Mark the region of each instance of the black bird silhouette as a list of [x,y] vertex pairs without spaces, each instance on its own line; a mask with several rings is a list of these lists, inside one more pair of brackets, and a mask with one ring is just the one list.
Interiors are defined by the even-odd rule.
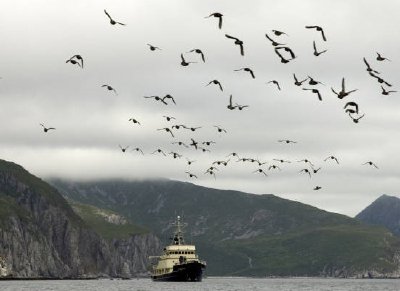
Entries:
[[131,121],[135,124],[141,125],[141,123],[135,119],[133,118],[131,118],[127,121]]
[[249,105],[241,105],[237,103],[235,103],[235,107],[239,110],[243,110],[245,108],[249,107]]
[[282,31],[276,30],[272,30],[272,31],[276,36],[287,35],[288,37],[288,34]]
[[318,186],[316,186],[313,190],[317,191],[318,190],[322,189],[322,187]]
[[297,141],[289,140],[278,140],[278,142],[283,143],[289,144],[292,143],[297,143]]
[[231,156],[239,158],[239,155],[235,152],[233,152],[228,155],[226,156],[229,157]]
[[193,49],[189,51],[189,53],[192,52],[196,52],[194,53],[200,54],[201,57],[203,62],[205,62],[205,58],[204,54],[201,49]]
[[176,103],[174,98],[172,98],[174,97],[169,94],[166,95],[161,99],[165,101],[165,99],[171,99],[176,106]]
[[46,127],[42,124],[40,124],[42,127],[44,132],[46,133],[50,130],[56,130],[56,128],[52,127]]
[[280,159],[272,159],[281,163],[291,163],[291,161]]
[[278,90],[282,90],[281,89],[279,82],[275,80],[270,80],[272,81],[267,82],[267,84],[272,83],[276,85],[278,89]]
[[369,72],[369,75],[377,79],[379,83],[384,84],[385,84],[390,87],[391,87],[393,86],[382,78],[378,76],[371,72]]
[[219,160],[220,161],[215,161],[211,164],[216,165],[214,164],[218,165],[222,165],[221,164],[225,166],[227,166],[227,165],[230,160],[229,158],[227,161]]
[[314,166],[311,166],[312,170],[314,174],[318,173],[319,170],[321,170],[321,167],[320,167],[316,169],[312,167]]
[[300,160],[296,162],[302,162],[307,163],[312,166],[314,166],[312,162],[311,161],[307,159],[302,159],[304,160]]
[[337,92],[331,87],[332,92],[337,95],[338,98],[341,99],[342,99],[352,93],[356,91],[357,91],[357,89],[351,90],[347,92],[346,93],[345,84],[345,78],[342,78],[342,87],[340,92]]
[[273,170],[278,169],[280,172],[281,170],[281,168],[279,166],[272,164],[274,165],[270,165],[268,169],[269,170],[275,169]]
[[198,178],[197,175],[191,173],[187,171],[184,172],[188,174],[190,178],[196,178],[197,179]]
[[280,53],[278,48],[275,48],[274,50],[276,54],[277,54],[280,59],[281,63],[285,63],[283,64],[289,63],[290,60],[287,59]]
[[244,56],[244,52],[243,41],[242,41],[239,39],[235,37],[231,36],[227,34],[224,35],[227,37],[227,38],[235,40],[234,44],[237,45],[239,45],[240,49],[240,53],[243,57]]
[[193,146],[197,151],[198,147],[198,142],[196,141],[192,138],[191,139],[191,143],[188,145]]
[[146,44],[148,45],[150,50],[153,51],[158,50],[162,50],[162,49],[156,46],[150,45],[152,44]]
[[314,56],[318,56],[317,57],[322,54],[326,52],[327,52],[327,50],[319,51],[317,50],[315,41],[313,41]]
[[203,128],[201,126],[199,127],[188,127],[184,126],[185,129],[188,129],[192,131],[193,132],[197,130],[198,129]]
[[313,78],[309,76],[308,75],[308,80],[309,80],[308,84],[312,86],[314,86],[320,84],[324,85],[322,82],[318,81]]
[[144,98],[152,98],[156,100],[156,101],[160,101],[161,102],[165,105],[168,105],[168,103],[163,100],[165,99],[158,97],[160,96],[144,96]]
[[106,84],[105,84],[100,87],[105,87],[107,90],[112,91],[116,94],[114,95],[118,95],[117,91],[111,86]]
[[222,132],[226,133],[228,132],[224,129],[218,126],[214,125],[215,128],[217,128],[217,132],[221,133]]
[[118,24],[123,26],[127,25],[126,24],[119,22],[116,21],[112,19],[112,18],[106,10],[104,8],[104,13],[106,14],[110,21],[110,24],[113,25]]
[[181,65],[183,66],[187,66],[192,63],[197,63],[195,62],[187,62],[184,57],[182,53],[181,55]]
[[286,52],[290,54],[291,59],[287,61],[289,61],[292,60],[296,58],[296,56],[292,49],[291,48],[286,46],[281,46],[283,47],[277,47],[275,48],[275,52],[279,52],[280,50],[284,50]]
[[312,26],[305,26],[306,29],[315,29],[320,32],[321,32],[322,37],[324,41],[327,41],[324,31],[322,28],[322,27],[314,25]]
[[354,123],[358,123],[360,119],[361,119],[366,115],[364,114],[358,117],[353,117],[351,112],[349,112],[349,115],[352,120]]
[[119,147],[124,154],[129,147],[129,145],[125,147],[122,147],[120,144]]
[[318,89],[304,88],[301,89],[306,90],[313,91],[311,92],[317,94],[319,100],[322,101],[322,97]]
[[165,152],[161,149],[158,149],[153,152],[151,153],[153,154],[160,153],[164,155],[165,156],[166,156]]
[[177,144],[181,146],[183,146],[187,148],[188,148],[188,144],[187,146],[184,142],[179,141],[177,142],[172,142],[172,144]]
[[71,62],[73,64],[75,64],[76,61],[74,59],[78,60],[80,63],[81,64],[77,63],[79,66],[80,64],[81,69],[82,68],[84,67],[84,63],[83,58],[81,55],[77,54],[73,56],[68,60],[67,59],[66,63]]
[[82,66],[80,62],[74,59],[73,58],[73,57],[69,59],[66,61],[66,63],[70,63],[74,65],[77,65],[82,68]]
[[364,165],[368,165],[373,166],[377,169],[379,169],[377,165],[371,161],[369,161],[363,164]]
[[229,100],[229,105],[228,103],[227,107],[229,110],[233,110],[237,107],[235,106],[233,106],[232,99],[232,95],[231,93]]
[[175,125],[174,125],[170,128],[179,130],[181,128],[186,128],[186,126],[182,124],[178,124],[180,125],[177,124]]
[[187,162],[187,163],[189,166],[196,161],[194,160],[190,160],[186,158]]
[[135,151],[140,152],[143,156],[144,154],[144,153],[140,148],[136,147],[137,148],[132,149],[132,151]]
[[[351,102],[347,102],[343,108],[346,109],[346,112],[352,111],[350,112],[354,113],[358,114],[359,110],[359,107],[357,103],[352,101]],[[352,108],[350,109],[346,107],[354,107],[354,109]],[[347,111],[348,110],[350,111]]]
[[183,156],[175,152],[171,152],[168,154],[172,154],[174,159],[179,158],[181,158]]
[[384,95],[389,95],[390,93],[394,93],[398,91],[390,90],[392,91],[387,91],[382,85],[381,87],[382,91],[381,94]]
[[387,58],[382,56],[380,53],[376,52],[377,55],[376,60],[379,61],[383,61],[388,60],[386,61],[391,61],[391,60]]
[[242,70],[250,73],[251,76],[254,80],[255,78],[255,76],[253,71],[251,71],[253,70],[247,67],[244,68],[236,69],[233,71],[242,71]]
[[164,119],[165,117],[168,122],[172,120],[175,120],[177,118],[170,116],[164,116],[163,115]]
[[157,129],[157,131],[163,130],[171,134],[172,137],[174,137],[174,136],[171,129],[166,127],[164,128]]
[[216,13],[213,13],[206,17],[204,18],[208,18],[213,17],[218,18],[218,26],[220,30],[222,27],[223,18],[222,18],[223,16],[224,15],[218,12],[214,12]]
[[256,170],[251,173],[261,173],[265,175],[267,177],[268,176],[264,170],[260,168]]
[[293,74],[294,80],[295,80],[294,84],[297,86],[301,86],[304,82],[308,80],[310,78],[307,78],[301,81],[299,81],[294,73]]
[[372,69],[370,65],[367,61],[365,57],[364,56],[363,60],[365,64],[367,67],[366,71],[367,70],[369,72],[374,72],[372,73],[381,74],[377,71]]
[[211,81],[205,86],[211,85],[209,84],[214,84],[219,86],[220,90],[223,91],[223,89],[221,83],[217,80],[216,79]]
[[266,33],[265,35],[267,39],[271,42],[272,46],[276,47],[277,46],[282,46],[286,44],[279,43],[274,40]]
[[337,164],[339,164],[339,163],[338,159],[334,156],[329,156],[323,160],[326,162],[328,160],[332,160],[336,161]]
[[300,169],[299,173],[303,172],[308,174],[311,179],[311,174],[309,170],[310,169],[305,168],[301,170]]
[[209,146],[212,144],[216,144],[216,142],[212,141],[206,141],[201,143],[204,145]]

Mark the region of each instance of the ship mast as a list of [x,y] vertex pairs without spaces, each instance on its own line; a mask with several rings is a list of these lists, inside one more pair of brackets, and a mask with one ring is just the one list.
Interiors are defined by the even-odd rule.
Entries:
[[176,227],[176,229],[174,233],[173,242],[174,245],[183,245],[185,244],[183,236],[183,228],[187,226],[187,224],[181,222],[181,217],[179,216],[177,216],[177,220],[171,224]]

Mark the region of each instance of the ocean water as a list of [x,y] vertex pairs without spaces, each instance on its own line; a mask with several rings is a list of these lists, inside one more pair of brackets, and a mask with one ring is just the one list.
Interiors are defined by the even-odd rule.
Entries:
[[0,281],[0,291],[18,291],[22,290],[31,291],[51,291],[55,290],[66,291],[97,291],[101,290],[114,291],[128,291],[169,290],[196,291],[200,290],[215,291],[261,290],[272,291],[360,291],[400,291],[400,279],[328,279],[306,278],[270,279],[238,278],[229,278],[209,277],[200,282],[153,282],[149,279],[115,280],[101,279],[103,280],[89,280],[23,281]]

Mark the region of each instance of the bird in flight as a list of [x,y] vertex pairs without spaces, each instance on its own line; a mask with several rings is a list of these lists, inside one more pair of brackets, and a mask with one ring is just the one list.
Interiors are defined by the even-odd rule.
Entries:
[[190,160],[186,158],[187,162],[187,163],[189,166],[196,161],[194,160]]
[[235,106],[233,106],[232,99],[232,95],[231,93],[229,100],[229,105],[228,103],[227,107],[229,110],[233,110],[237,107]]
[[[349,112],[354,114],[354,113],[358,114],[359,110],[359,106],[358,105],[356,102],[350,101],[352,102],[347,102],[343,108],[345,109],[347,113]],[[352,108],[347,108],[349,107],[354,107]]]
[[134,118],[131,118],[127,121],[131,121],[135,124],[141,125],[141,123]]
[[153,152],[151,153],[153,154],[160,153],[164,155],[165,157],[166,155],[162,149],[158,149]]
[[301,89],[306,90],[313,91],[311,92],[317,94],[319,100],[322,101],[322,97],[318,89],[303,88]]
[[290,54],[291,59],[287,60],[288,61],[292,60],[296,58],[296,56],[292,49],[290,47],[284,46],[280,46],[282,47],[277,47],[276,46],[275,51],[281,58],[282,60],[282,54],[280,54],[279,50],[284,50],[286,52]]
[[113,25],[118,24],[124,26],[126,25],[126,24],[119,22],[118,22],[113,19],[112,18],[106,10],[104,8],[104,13],[106,14],[110,21],[110,24]]
[[160,101],[161,102],[165,105],[168,105],[168,103],[163,100],[165,99],[158,97],[160,96],[144,96],[144,98],[152,98],[156,100],[156,101]]
[[309,170],[306,168],[303,169],[298,172],[301,173],[303,172],[308,174],[311,179],[311,174]]
[[129,145],[125,147],[122,147],[120,144],[119,147],[124,154],[129,147]]
[[281,163],[291,163],[291,161],[280,159],[272,159]]
[[381,94],[384,95],[390,95],[388,94],[393,93],[398,92],[393,90],[387,91],[382,85],[381,87],[382,91]]
[[314,29],[320,32],[321,32],[322,37],[324,41],[327,41],[324,31],[322,28],[322,27],[314,25],[312,26],[305,26],[306,29]]
[[265,37],[271,42],[272,46],[276,47],[277,46],[282,46],[286,44],[279,43],[274,40],[273,40],[266,32]]
[[250,74],[253,79],[255,79],[255,76],[253,71],[251,71],[253,70],[247,67],[243,67],[245,68],[236,69],[233,71],[242,71],[242,70],[250,73]]
[[296,162],[302,162],[307,163],[311,166],[315,166],[314,165],[311,161],[307,159],[302,159],[304,160],[300,160]]
[[360,119],[361,119],[366,115],[364,114],[358,117],[353,117],[351,114],[353,113],[349,112],[349,115],[351,119],[352,119],[354,123],[358,123]]
[[309,76],[308,75],[308,80],[309,80],[308,84],[312,86],[314,86],[320,84],[324,85],[322,82],[318,81],[313,78]]
[[289,144],[291,143],[295,144],[293,143],[297,143],[297,141],[289,140],[278,140],[278,142],[283,143]]
[[107,90],[112,91],[116,94],[114,95],[118,95],[117,91],[111,86],[106,84],[105,84],[100,87],[105,87]]
[[314,56],[318,56],[317,57],[321,55],[322,54],[327,52],[327,50],[319,51],[317,50],[315,41],[313,41]]
[[135,148],[131,150],[134,151],[136,151],[142,153],[140,154],[144,155],[144,152],[138,147]]
[[370,65],[367,61],[365,57],[364,56],[363,60],[365,64],[367,67],[366,71],[367,70],[369,72],[374,72],[372,73],[381,74],[377,71],[372,69]]
[[270,80],[272,81],[267,82],[267,84],[272,83],[276,85],[278,89],[278,90],[282,90],[281,89],[279,82],[275,80]]
[[179,142],[172,142],[172,144],[177,144],[181,146],[183,146],[187,148],[188,148],[188,144],[187,146],[184,142],[181,141],[177,141]]
[[156,46],[150,44],[146,44],[148,45],[150,50],[153,51],[158,50],[162,50],[162,49]]
[[56,128],[52,127],[46,127],[42,124],[40,124],[42,127],[44,132],[46,133],[50,130],[56,130]]
[[198,178],[197,175],[191,173],[191,172],[186,171],[184,172],[188,174],[190,178],[196,178],[197,179]]
[[231,36],[227,34],[224,35],[227,37],[227,38],[235,40],[234,44],[239,46],[240,48],[240,53],[243,57],[244,56],[244,52],[243,41],[242,41],[239,39],[235,37]]
[[384,84],[385,84],[390,87],[391,87],[393,86],[382,78],[376,75],[372,72],[369,72],[369,75],[377,79],[379,83]]
[[323,160],[326,162],[328,160],[334,160],[338,165],[339,163],[338,159],[334,156],[329,156]]
[[204,145],[209,146],[212,144],[216,144],[216,142],[212,141],[206,141],[201,143]]
[[204,17],[207,18],[213,17],[218,18],[218,26],[220,30],[222,27],[223,18],[223,14],[219,13],[220,12],[217,12],[210,14],[211,15]]
[[171,152],[168,154],[172,154],[174,159],[179,158],[181,158],[183,156],[175,152]]
[[223,88],[221,84],[218,80],[215,79],[211,81],[205,86],[209,86],[210,84],[214,84],[219,86],[220,90],[223,91]]
[[265,174],[263,175],[267,177],[268,176],[264,170],[260,168],[256,170],[251,173],[258,173]]
[[[82,68],[83,70],[84,64],[83,57],[81,55],[77,54],[73,56],[68,60],[67,59],[66,63],[71,62],[71,64],[76,64]],[[79,61],[76,61],[77,60]]]
[[164,116],[163,115],[164,119],[165,117],[168,122],[174,119],[174,120],[177,118],[170,116]]
[[273,33],[277,36],[285,35],[288,36],[288,34],[282,31],[276,30],[272,30]]
[[175,99],[173,98],[174,97],[169,94],[168,94],[166,95],[162,98],[163,102],[165,99],[171,99],[174,104],[176,105]]
[[203,62],[205,63],[205,58],[204,54],[201,49],[193,49],[188,52],[189,53],[194,52],[198,54],[200,54],[201,57]]
[[317,191],[323,188],[319,186],[315,186],[313,190]]
[[237,103],[235,103],[235,107],[239,110],[243,110],[245,108],[249,107],[249,105],[241,105]]
[[352,93],[356,91],[357,91],[357,89],[351,90],[346,92],[345,87],[345,78],[342,78],[342,86],[341,91],[337,92],[331,87],[332,92],[337,95],[338,98],[341,99],[342,99]]
[[278,169],[280,172],[281,170],[281,168],[279,166],[272,164],[274,165],[270,165],[268,169],[269,170],[275,169],[273,170]]
[[163,128],[157,129],[157,131],[163,130],[171,134],[172,137],[174,137],[174,136],[171,129],[167,127]]
[[221,133],[222,132],[227,133],[227,131],[225,129],[218,126],[214,125],[215,128],[217,128],[217,132]]
[[375,163],[371,161],[367,161],[369,162],[366,162],[362,165],[369,165],[375,167],[377,169],[379,169]]
[[386,61],[391,61],[391,60],[387,58],[382,56],[380,53],[376,52],[377,55],[376,60],[379,61],[383,61],[388,60]]
[[181,65],[185,67],[192,63],[197,63],[195,62],[187,62],[184,57],[182,53],[181,56]]
[[308,80],[310,78],[307,78],[301,81],[299,81],[294,73],[293,74],[294,80],[295,80],[294,84],[297,86],[301,86],[304,82]]

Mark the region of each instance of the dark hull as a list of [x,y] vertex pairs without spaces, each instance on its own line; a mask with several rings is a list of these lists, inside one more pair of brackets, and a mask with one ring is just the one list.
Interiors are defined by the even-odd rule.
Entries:
[[153,281],[167,281],[182,282],[189,281],[200,282],[202,279],[202,275],[205,265],[201,263],[197,262],[188,262],[190,263],[185,263],[173,266],[173,271],[170,273],[159,275],[152,275],[151,277]]

